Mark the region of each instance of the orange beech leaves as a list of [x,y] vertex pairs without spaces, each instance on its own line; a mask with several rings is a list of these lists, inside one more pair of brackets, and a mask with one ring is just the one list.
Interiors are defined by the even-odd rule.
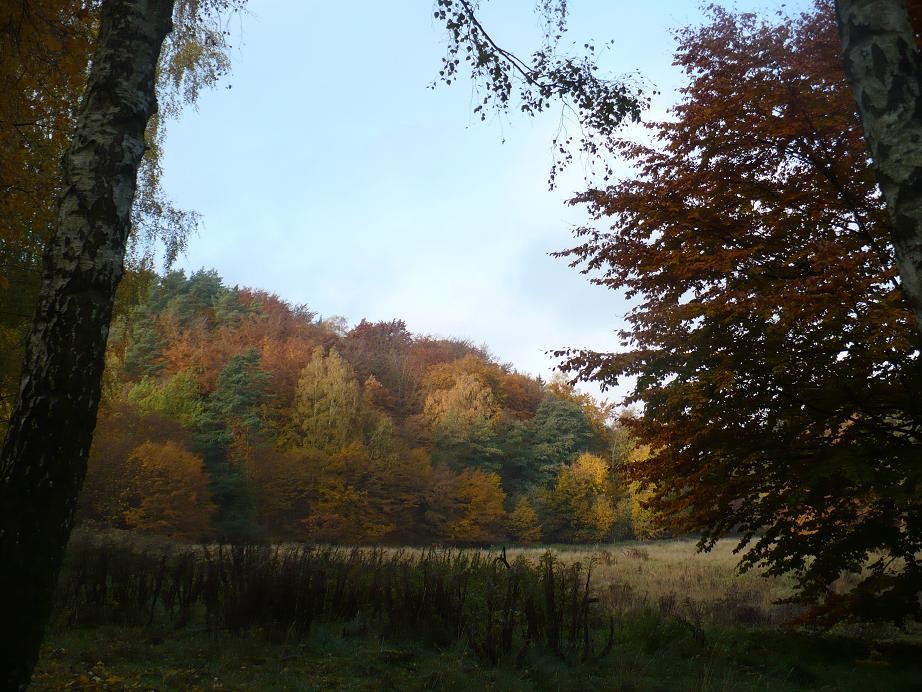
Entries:
[[[611,384],[628,375],[638,379],[629,401],[643,404],[643,416],[628,424],[651,453],[628,466],[629,477],[654,491],[645,503],[678,529],[702,529],[705,548],[732,531],[742,534],[745,566],[765,565],[771,573],[795,572],[801,598],[824,605],[814,615],[895,618],[922,617],[917,593],[922,579],[922,374],[911,314],[901,296],[888,236],[888,218],[877,188],[839,56],[840,47],[831,3],[822,1],[809,13],[778,24],[712,7],[709,25],[680,31],[676,62],[689,78],[672,120],[651,125],[652,145],[621,141],[617,152],[634,167],[635,176],[608,188],[589,190],[575,199],[610,229],[579,228],[580,245],[562,253],[598,282],[635,300],[621,353],[565,352],[567,368],[584,378]],[[865,579],[848,596],[823,599],[842,571],[858,571],[871,560]]]
[[498,475],[477,469],[466,469],[456,474],[443,467],[438,467],[433,474],[433,478],[428,490],[425,520],[432,528],[435,536],[440,536],[454,543],[489,543],[501,540],[501,524],[505,514],[503,507],[505,498]]

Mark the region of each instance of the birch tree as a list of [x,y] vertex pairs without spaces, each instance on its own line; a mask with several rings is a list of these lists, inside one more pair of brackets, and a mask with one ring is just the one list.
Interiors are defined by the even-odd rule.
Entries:
[[156,107],[156,71],[163,41],[172,28],[173,0],[107,0],[102,6],[99,34],[88,83],[78,112],[76,130],[63,162],[63,187],[59,196],[54,236],[46,251],[41,291],[26,352],[19,397],[0,456],[0,566],[0,611],[5,616],[0,636],[0,688],[24,690],[35,664],[86,466],[98,406],[107,334],[116,291],[122,272],[138,169],[145,151],[144,131]]
[[851,83],[881,191],[886,202],[891,222],[890,234],[905,298],[915,315],[917,332],[922,340],[922,62],[907,4],[904,0],[837,0],[836,5],[845,69]]

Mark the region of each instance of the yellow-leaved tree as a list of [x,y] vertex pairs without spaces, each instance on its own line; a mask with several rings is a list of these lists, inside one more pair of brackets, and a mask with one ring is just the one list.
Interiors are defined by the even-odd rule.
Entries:
[[552,489],[545,492],[544,508],[546,537],[560,542],[597,542],[609,539],[616,517],[609,468],[604,459],[591,453],[582,453],[572,464],[561,466]]
[[489,421],[496,412],[497,408],[492,391],[476,373],[457,372],[447,379],[440,379],[440,386],[431,390],[426,398],[424,411],[427,417],[434,426],[439,426],[454,432],[461,433],[468,430],[472,427]]
[[355,440],[360,432],[360,401],[359,388],[352,366],[333,348],[326,354],[321,346],[314,350],[311,360],[303,369],[297,386],[295,409],[298,442],[303,446],[310,447],[333,453]]
[[457,471],[471,465],[490,473],[501,470],[501,451],[493,425],[500,407],[495,392],[502,372],[470,354],[456,361],[436,365],[429,368],[426,379],[428,393],[425,400],[424,413],[430,425],[434,444],[433,460]]
[[444,467],[438,467],[433,470],[431,483],[427,493],[425,519],[433,533],[432,539],[456,543],[483,544],[500,541],[503,535],[502,526],[505,517],[504,506],[505,497],[498,474],[469,468],[456,474]]
[[538,513],[526,497],[522,497],[517,502],[512,512],[508,514],[506,521],[507,532],[514,541],[524,544],[528,544],[540,542],[542,534],[540,521]]
[[[662,537],[666,533],[661,519],[654,510],[647,506],[647,502],[656,495],[655,486],[643,486],[635,481],[628,484],[628,494],[630,501],[630,515],[633,532],[636,537],[642,539],[650,539]],[[641,463],[650,457],[650,446],[640,446],[632,450],[628,458],[628,463]]]

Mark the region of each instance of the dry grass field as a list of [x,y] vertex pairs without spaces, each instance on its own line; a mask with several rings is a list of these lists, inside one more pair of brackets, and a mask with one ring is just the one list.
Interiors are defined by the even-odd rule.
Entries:
[[[683,617],[702,625],[780,626],[798,613],[797,606],[776,603],[792,594],[789,581],[781,578],[765,578],[753,571],[741,574],[736,570],[740,558],[732,552],[736,542],[724,540],[708,553],[697,552],[695,540],[676,539],[647,542],[632,542],[589,549],[566,546],[552,546],[555,553],[564,561],[592,562],[593,582],[598,595],[606,605],[618,613],[631,613],[651,609],[662,614]],[[510,551],[510,555],[522,552],[535,559],[545,548]]]

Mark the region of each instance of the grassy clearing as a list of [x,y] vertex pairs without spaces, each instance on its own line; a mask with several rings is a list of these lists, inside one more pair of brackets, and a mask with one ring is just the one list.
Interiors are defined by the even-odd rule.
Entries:
[[[152,611],[148,597],[155,579],[140,584],[136,573],[109,553],[104,587],[88,572],[83,573],[84,600],[75,618],[73,596],[62,595],[60,616],[47,640],[33,689],[259,689],[326,690],[330,689],[665,690],[901,690],[922,689],[922,635],[858,629],[823,635],[786,630],[779,624],[786,613],[770,601],[788,593],[784,581],[737,575],[730,545],[721,544],[713,554],[697,555],[690,540],[645,544],[620,544],[597,549],[558,547],[551,563],[540,549],[510,550],[506,556],[519,573],[495,560],[497,553],[480,551],[441,553],[389,550],[364,555],[359,562],[352,551],[317,554],[310,568],[325,564],[326,591],[315,591],[309,627],[279,615],[292,609],[293,600],[271,601],[293,591],[289,581],[278,581],[278,593],[267,585],[267,574],[291,578],[285,570],[224,573],[225,593],[191,602],[184,616],[177,601],[168,608],[163,593]],[[250,620],[234,625],[226,619],[242,606]],[[582,590],[589,561],[593,569],[590,599]],[[74,588],[74,560],[61,586]],[[273,618],[260,611],[283,607]],[[466,584],[462,603],[457,587]]]
[[[797,612],[797,607],[775,603],[791,595],[790,583],[784,579],[766,579],[753,572],[739,574],[737,570],[738,556],[733,554],[734,541],[722,541],[709,553],[697,553],[693,539],[678,539],[652,542],[630,542],[590,548],[567,546],[552,546],[555,553],[563,562],[593,560],[593,583],[603,604],[619,613],[636,613],[651,609],[669,615],[685,613],[688,617],[708,625],[777,626],[791,619]],[[541,553],[543,548],[522,551],[532,559]]]

